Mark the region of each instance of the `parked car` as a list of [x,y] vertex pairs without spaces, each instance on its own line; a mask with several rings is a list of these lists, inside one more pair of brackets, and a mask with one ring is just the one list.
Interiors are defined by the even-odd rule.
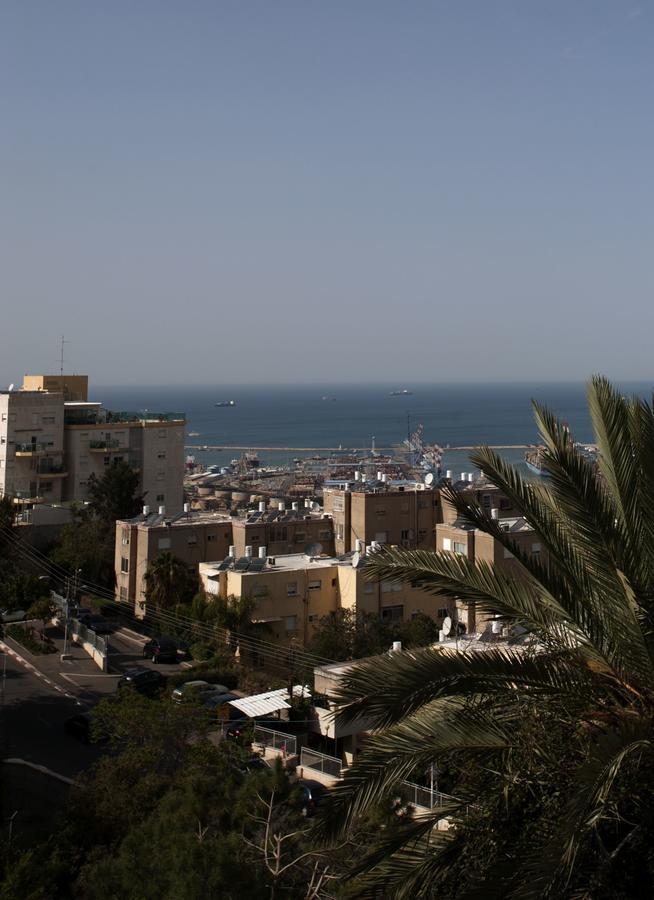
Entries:
[[118,691],[122,691],[130,687],[142,694],[151,696],[157,693],[165,684],[166,678],[158,672],[151,669],[134,669],[126,672],[124,676],[119,679],[117,687]]
[[242,713],[229,705],[230,701],[239,699],[238,695],[228,692],[223,693],[214,693],[210,694],[203,699],[203,705],[209,710],[216,713],[217,717],[222,721],[228,721],[234,717],[241,717]]
[[0,621],[7,624],[17,622],[24,621],[27,615],[26,611],[22,609],[8,610],[10,609],[2,609],[0,612]]
[[79,618],[79,621],[88,628],[92,630],[97,634],[108,634],[112,632],[113,626],[111,622],[110,622],[101,615],[93,614],[88,614]]
[[214,696],[228,693],[228,688],[224,685],[209,683],[203,680],[192,680],[177,686],[172,692],[172,701],[177,702],[208,699]]
[[326,787],[316,780],[302,779],[297,782],[300,792],[300,809],[303,816],[308,817],[315,815],[317,808],[325,798],[328,792]]
[[[85,744],[90,744],[92,741],[92,716],[86,713],[81,713],[73,716],[65,720],[64,725],[64,729],[67,734]],[[109,739],[109,735],[101,733],[94,736],[94,743],[106,743]]]
[[172,639],[164,637],[155,637],[148,641],[143,648],[143,658],[151,658],[153,663],[161,663],[168,662],[173,663],[177,662],[178,656],[178,652],[177,643]]
[[84,607],[80,607],[76,608],[72,607],[71,610],[71,616],[79,621],[81,621],[86,617],[93,615],[93,611],[89,608]]

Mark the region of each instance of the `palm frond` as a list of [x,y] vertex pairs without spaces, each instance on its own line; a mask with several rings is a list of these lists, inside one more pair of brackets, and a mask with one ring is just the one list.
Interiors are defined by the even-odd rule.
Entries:
[[347,671],[341,680],[335,700],[339,707],[337,722],[343,725],[363,716],[370,727],[381,728],[400,721],[433,700],[447,697],[474,698],[527,689],[534,695],[553,697],[565,697],[572,703],[587,698],[588,691],[599,688],[599,679],[580,655],[529,654],[510,648],[492,647],[483,652],[464,652],[442,647],[428,647],[372,658]]

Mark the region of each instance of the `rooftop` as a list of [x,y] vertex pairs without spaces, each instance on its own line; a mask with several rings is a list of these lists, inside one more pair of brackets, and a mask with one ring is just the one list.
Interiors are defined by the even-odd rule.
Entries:
[[173,516],[156,511],[146,514],[142,513],[130,519],[120,520],[120,524],[138,525],[144,527],[157,527],[161,526],[174,527],[187,527],[191,526],[217,524],[217,525],[231,523],[231,517],[222,513],[192,510],[188,512],[183,512]]
[[[523,517],[517,517],[499,518],[495,520],[502,531],[511,533],[530,532],[534,530],[527,520]],[[437,525],[437,528],[446,528],[444,527],[454,528],[465,531],[472,531],[477,530],[476,526],[462,519],[458,519],[451,523],[444,523]]]
[[263,558],[254,556],[237,558],[229,556],[222,561],[199,563],[202,569],[210,578],[209,570],[214,570],[216,575],[222,571],[234,571],[244,574],[261,574],[287,571],[310,570],[319,570],[338,565],[353,566],[354,553],[349,553],[338,556],[309,556],[303,553],[295,553]]

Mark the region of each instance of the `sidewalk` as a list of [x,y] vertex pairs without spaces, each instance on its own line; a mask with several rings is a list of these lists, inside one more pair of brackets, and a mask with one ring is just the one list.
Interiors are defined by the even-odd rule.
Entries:
[[57,649],[57,653],[43,654],[32,654],[21,644],[6,636],[2,640],[11,656],[15,659],[19,657],[22,665],[41,679],[49,687],[81,703],[94,702],[105,694],[112,693],[116,690],[117,675],[103,673],[82,648],[68,641],[66,660],[60,658],[64,648],[64,636],[63,629],[51,625],[47,630],[48,637],[52,639]]

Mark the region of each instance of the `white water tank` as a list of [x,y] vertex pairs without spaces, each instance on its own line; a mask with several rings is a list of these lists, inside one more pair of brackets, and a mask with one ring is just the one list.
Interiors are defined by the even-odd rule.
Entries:
[[266,547],[264,546],[260,546],[258,550],[258,556],[261,560],[266,558]]
[[285,511],[285,503],[283,500],[279,500],[278,505],[278,507],[279,511]]
[[499,520],[499,509],[497,508],[492,508],[491,511],[491,518],[495,520]]
[[258,505],[259,512],[265,512],[266,509],[266,505],[265,501],[260,501]]
[[307,508],[311,508],[311,501],[309,498],[305,498],[304,503],[304,507]]
[[446,479],[450,480],[451,482],[452,478],[452,474],[453,476],[452,470],[446,470]]
[[293,502],[292,503],[292,510],[295,511],[299,511],[299,503],[295,501]]
[[364,543],[361,539],[356,539],[355,542],[355,552],[360,553],[364,550]]
[[493,620],[491,623],[491,627],[492,633],[496,635],[501,634],[503,629],[503,623],[499,620]]
[[383,479],[383,474],[381,471],[377,471],[377,481],[382,481]]
[[245,556],[248,557],[252,557],[252,546],[248,544],[245,548]]
[[400,652],[402,649],[402,642],[400,641],[394,641],[392,645],[392,652]]
[[183,506],[183,510],[185,514],[189,514],[190,510],[190,505],[187,501]]
[[235,546],[233,545],[229,545],[228,554],[230,557],[234,557],[235,555]]
[[144,505],[143,508],[143,515],[145,516],[149,516],[150,512],[150,508],[148,505]]
[[354,478],[356,482],[359,482],[361,479],[361,475],[360,471],[356,470],[354,473]]
[[467,476],[465,472],[462,472],[460,476],[460,480],[465,482],[466,480],[467,482]]
[[166,509],[167,508],[163,505],[160,505],[158,509],[158,514],[162,516],[165,515]]

